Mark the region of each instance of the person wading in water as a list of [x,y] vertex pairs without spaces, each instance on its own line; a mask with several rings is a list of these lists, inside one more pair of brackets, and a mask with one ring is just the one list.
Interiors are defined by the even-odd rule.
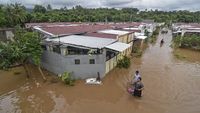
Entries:
[[160,47],[162,47],[164,43],[164,39],[163,38],[160,42]]
[[141,77],[138,70],[135,72],[135,74],[133,80],[133,84],[138,81],[138,78]]
[[164,42],[164,39],[162,39],[160,43],[161,44],[165,43]]
[[144,86],[142,82],[141,83],[142,78],[140,77],[139,77],[137,82],[135,83],[134,88],[135,86],[134,90],[133,95],[139,97],[143,96],[142,95],[142,91],[144,88]]
[[[138,70],[136,71],[132,81],[130,82],[131,84],[128,84],[127,91],[128,91],[128,93],[129,93],[131,94],[134,95],[134,96],[138,94],[138,92],[137,91],[135,92],[135,90],[136,90],[141,88],[139,88],[140,86],[139,86],[140,85],[140,82],[139,81],[141,81],[141,77]],[[141,84],[143,85],[142,83]],[[137,94],[134,94],[137,93]],[[136,86],[137,85],[137,86]],[[135,92],[135,93],[134,93]]]

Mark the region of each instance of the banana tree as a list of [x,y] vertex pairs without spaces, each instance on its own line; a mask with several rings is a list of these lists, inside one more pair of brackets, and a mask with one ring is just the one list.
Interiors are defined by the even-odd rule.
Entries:
[[15,36],[14,41],[10,41],[5,43],[1,42],[0,45],[0,69],[6,70],[12,67],[13,65],[20,64],[23,66],[27,74],[27,77],[31,76],[30,75],[28,65],[28,64],[31,60],[38,68],[44,80],[46,80],[46,78],[43,73],[41,69],[40,63],[40,59],[42,54],[42,49],[40,43],[41,41],[37,33],[24,31],[23,29],[17,29],[16,32]]

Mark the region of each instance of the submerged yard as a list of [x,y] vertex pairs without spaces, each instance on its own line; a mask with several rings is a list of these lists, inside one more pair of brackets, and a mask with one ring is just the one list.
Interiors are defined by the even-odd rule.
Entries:
[[[30,79],[27,79],[23,68],[15,68],[7,72],[3,71],[0,71],[0,113],[10,113],[14,112],[19,113],[88,113],[163,113],[199,113],[200,111],[199,107],[200,101],[200,52],[179,49],[175,53],[185,57],[182,59],[177,58],[173,53],[173,49],[170,47],[172,38],[171,33],[167,34],[160,34],[157,40],[156,44],[150,45],[143,53],[142,58],[133,58],[131,61],[132,63],[129,69],[120,69],[116,68],[107,75],[103,80],[103,85],[98,86],[94,85],[87,85],[81,80],[76,81],[75,86],[70,87],[65,85],[53,75],[45,73],[48,79],[47,82],[44,82],[36,69],[32,68],[32,75]],[[136,98],[128,94],[126,90],[127,84],[131,79],[136,70],[140,70],[145,88],[142,98]],[[161,47],[159,42],[164,37],[165,43]],[[36,86],[36,82],[40,82],[40,85]]]

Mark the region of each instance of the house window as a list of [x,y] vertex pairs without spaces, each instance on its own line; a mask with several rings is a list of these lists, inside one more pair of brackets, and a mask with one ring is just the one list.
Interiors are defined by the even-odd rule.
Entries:
[[80,64],[80,59],[75,59],[75,64]]
[[88,54],[89,49],[88,51],[88,49],[84,49],[72,47],[68,46],[67,49],[68,49],[68,53],[71,55],[83,55]]
[[58,45],[54,46],[53,47],[53,52],[60,54],[61,54],[60,46]]
[[90,59],[89,62],[91,64],[95,64],[95,59]]

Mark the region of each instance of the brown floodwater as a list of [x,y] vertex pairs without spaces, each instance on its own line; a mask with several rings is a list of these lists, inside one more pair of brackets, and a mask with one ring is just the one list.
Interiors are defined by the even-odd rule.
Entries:
[[[75,86],[71,87],[65,85],[54,76],[45,72],[48,79],[47,82],[43,82],[41,77],[36,69],[32,66],[32,75],[30,79],[26,78],[24,70],[21,67],[13,69],[8,72],[0,71],[0,113],[200,113],[200,52],[179,49],[178,52],[183,55],[185,55],[185,59],[179,59],[173,55],[173,50],[170,46],[172,38],[170,32],[168,34],[160,35],[155,45],[149,45],[141,58],[133,58],[131,67],[128,69],[115,69],[108,74],[103,80],[103,85],[98,86],[96,85],[86,85],[82,80],[76,81]],[[129,82],[136,70],[140,70],[143,81],[145,87],[142,98],[137,98],[130,95],[126,92],[127,82]],[[159,41],[163,38],[165,42],[161,47]],[[36,85],[36,81],[41,84],[38,86]]]

